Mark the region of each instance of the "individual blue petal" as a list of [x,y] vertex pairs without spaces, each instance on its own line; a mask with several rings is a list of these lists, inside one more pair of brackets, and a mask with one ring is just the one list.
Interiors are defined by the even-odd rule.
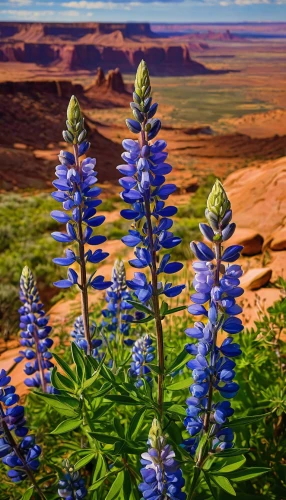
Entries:
[[243,246],[239,245],[232,245],[225,250],[222,256],[222,260],[226,262],[233,262],[238,259],[243,248]]
[[228,225],[222,230],[222,237],[223,241],[226,241],[231,238],[234,233],[236,228],[236,224],[234,223],[232,223]]
[[207,316],[208,314],[206,309],[203,305],[197,304],[193,304],[188,307],[188,312],[193,315],[203,315]]
[[169,174],[172,170],[172,166],[167,163],[161,163],[156,166],[152,166],[151,169],[154,174],[159,175],[165,175]]
[[236,315],[241,314],[243,310],[242,307],[237,304],[232,305],[232,306],[225,309],[225,312],[230,315]]
[[166,290],[164,290],[164,294],[168,297],[170,297],[170,298],[178,296],[182,291],[185,287],[185,285],[176,285],[178,286],[174,286]]
[[68,280],[70,280],[73,284],[77,284],[78,280],[78,276],[75,270],[71,268],[69,268],[68,271]]
[[241,320],[238,318],[234,317],[230,317],[223,323],[222,328],[223,330],[230,334],[234,334],[238,333],[242,331],[244,327]]
[[141,130],[141,124],[136,121],[132,119],[126,119],[125,121],[127,126],[130,131],[136,134],[138,134]]
[[155,190],[153,194],[160,197],[160,198],[164,200],[168,198],[177,188],[175,184],[166,184],[160,188]]
[[52,198],[59,202],[63,202],[67,200],[68,199],[68,195],[65,193],[60,191],[56,191],[56,192],[51,193]]
[[137,180],[133,178],[135,177],[126,176],[128,177],[124,177],[120,179],[119,178],[119,183],[124,189],[129,190],[133,188],[137,185]]
[[183,264],[179,262],[171,262],[165,266],[164,271],[167,274],[173,274],[179,271],[183,268]]
[[230,399],[236,396],[237,393],[239,389],[239,385],[237,383],[233,382],[229,384],[227,384],[223,387],[222,388],[218,386],[219,387],[217,387],[220,392],[221,395],[226,399]]
[[59,179],[52,182],[53,186],[60,190],[61,191],[69,191],[70,187],[70,186],[69,182],[65,179]]
[[203,261],[212,261],[215,257],[214,253],[207,245],[202,242],[197,243],[193,242],[191,242],[190,247],[193,252],[196,256],[199,259]]
[[89,189],[86,194],[86,196],[91,198],[96,197],[100,194],[102,190],[98,187],[94,187],[90,189]]
[[191,299],[194,303],[199,304],[205,304],[210,298],[210,294],[208,293],[196,293],[191,295]]
[[67,279],[63,279],[65,280],[60,280],[56,282],[54,282],[54,286],[55,286],[59,288],[68,288],[72,286],[73,286],[74,283],[71,281]]
[[73,241],[73,237],[72,239],[68,234],[59,232],[54,232],[50,234],[56,241],[65,243],[69,243]]
[[140,192],[136,190],[132,189],[131,190],[122,192],[121,195],[121,196],[125,202],[132,204],[137,201],[142,199],[142,196]]
[[136,236],[131,235],[127,235],[122,238],[122,241],[126,246],[133,247],[137,245],[141,242],[141,238]]
[[50,215],[54,219],[58,222],[61,223],[65,223],[69,221],[70,219],[69,213],[68,215],[67,213],[57,210],[53,210]]
[[177,207],[171,206],[167,206],[160,210],[156,212],[156,213],[162,217],[169,217],[174,216],[177,212],[178,211]]
[[120,212],[120,213],[122,217],[128,220],[131,220],[136,218],[139,214],[140,213],[130,209],[125,209]]
[[173,236],[171,237],[166,239],[161,242],[162,247],[166,249],[169,249],[174,247],[181,243],[181,238]]
[[90,147],[90,143],[87,141],[85,141],[81,143],[78,147],[78,155],[81,156],[85,154]]
[[97,227],[101,225],[105,220],[105,216],[101,215],[102,216],[97,216],[92,218],[88,220],[87,219],[87,224],[92,227]]
[[95,246],[104,243],[106,241],[106,237],[105,236],[97,235],[88,239],[88,243],[89,245],[93,245]]
[[54,258],[53,261],[56,264],[63,266],[68,266],[74,263],[76,259],[72,257],[70,258]]
[[201,232],[205,238],[212,242],[214,237],[214,232],[212,228],[208,225],[203,223],[200,223],[199,226],[199,228]]

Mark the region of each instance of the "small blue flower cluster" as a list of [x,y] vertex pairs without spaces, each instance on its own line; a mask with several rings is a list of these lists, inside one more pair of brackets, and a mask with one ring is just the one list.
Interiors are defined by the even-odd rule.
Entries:
[[[228,400],[236,396],[240,386],[233,381],[235,374],[235,362],[233,358],[241,354],[240,345],[233,342],[233,337],[227,337],[222,343],[220,347],[217,346],[217,336],[220,329],[229,334],[237,334],[243,330],[242,320],[236,317],[242,312],[242,308],[236,304],[236,298],[243,294],[239,279],[243,275],[240,265],[233,264],[226,267],[224,263],[232,263],[237,260],[243,247],[238,245],[230,246],[222,252],[222,243],[228,240],[235,230],[235,224],[231,223],[232,213],[229,201],[221,183],[217,180],[208,199],[206,215],[210,225],[200,223],[200,229],[205,238],[213,244],[214,252],[204,243],[191,243],[191,249],[200,261],[192,263],[196,274],[193,283],[196,292],[190,297],[194,303],[188,309],[192,315],[206,317],[208,322],[196,321],[193,328],[186,329],[186,336],[199,341],[195,344],[188,344],[185,349],[196,357],[187,363],[187,367],[191,369],[194,382],[190,388],[192,396],[187,399],[187,416],[185,420],[185,425],[191,437],[184,444],[192,454],[194,454],[202,431],[207,432],[210,425],[212,425],[213,449],[224,449],[232,447],[233,432],[229,427],[221,428],[233,413],[230,402],[226,401],[212,403],[213,395],[215,390],[224,398]],[[208,310],[204,305],[208,303]]]
[[175,459],[175,454],[171,446],[167,444],[166,439],[163,435],[158,421],[154,418],[152,425],[148,441],[150,445],[149,451],[142,454],[141,462],[144,467],[140,471],[144,482],[139,485],[139,489],[142,493],[144,499],[153,500],[186,500],[186,494],[181,491],[185,483],[182,473],[178,463]]
[[[59,223],[66,224],[66,232],[53,232],[52,235],[55,240],[64,243],[70,243],[77,242],[79,246],[79,256],[76,255],[72,249],[66,249],[66,258],[56,258],[52,261],[61,266],[69,266],[77,262],[83,267],[83,261],[97,264],[105,259],[109,254],[99,249],[93,252],[89,250],[84,253],[84,245],[97,246],[106,241],[106,236],[93,235],[93,229],[101,225],[106,217],[96,215],[96,208],[103,202],[98,197],[102,190],[95,186],[97,174],[94,170],[96,159],[87,157],[80,162],[80,157],[86,154],[90,146],[89,142],[85,141],[78,144],[79,137],[71,141],[71,133],[73,129],[76,136],[83,126],[83,120],[78,102],[73,95],[70,102],[67,113],[68,117],[67,124],[68,129],[64,135],[65,140],[74,144],[74,154],[67,151],[61,151],[59,156],[60,164],[56,168],[57,179],[52,183],[58,191],[52,193],[52,197],[62,204],[64,211],[54,210],[50,215]],[[76,284],[80,287],[85,286],[85,283],[79,283],[79,278],[77,273],[73,268],[69,267],[67,279],[56,281],[55,286],[62,288],[68,288]],[[104,281],[104,276],[92,276],[86,285],[98,290],[103,290],[109,287],[111,283]],[[81,136],[86,136],[86,131],[82,128]]]
[[135,342],[132,348],[132,361],[129,372],[130,376],[139,378],[134,385],[138,388],[143,385],[143,378],[149,383],[151,382],[151,377],[148,375],[151,371],[147,364],[153,361],[155,357],[154,353],[155,349],[152,345],[153,342],[149,335],[146,334],[135,341]]
[[24,372],[29,376],[23,382],[29,387],[41,387],[44,392],[53,390],[49,384],[50,380],[50,369],[54,366],[51,360],[53,355],[48,351],[53,344],[53,340],[49,336],[52,329],[48,324],[48,319],[43,308],[33,275],[29,268],[25,266],[22,272],[20,283],[20,299],[23,304],[19,310],[20,316],[20,326],[21,330],[20,337],[20,344],[27,349],[19,352],[20,355],[15,359],[16,363],[26,359],[29,361],[25,364]]
[[[123,337],[128,337],[130,333],[130,322],[133,318],[128,312],[134,307],[129,303],[127,301],[132,299],[131,295],[127,290],[125,267],[123,261],[116,259],[112,272],[112,283],[111,288],[107,289],[106,296],[107,307],[101,311],[104,318],[101,325],[110,332],[110,336],[109,340],[113,340],[117,330],[125,336]],[[124,343],[127,345],[133,345],[134,341],[129,338],[125,338]]]
[[[38,458],[41,453],[41,448],[35,444],[35,438],[31,435],[28,436],[28,430],[24,414],[24,406],[18,405],[19,397],[16,393],[14,386],[10,385],[11,378],[3,368],[0,372],[0,457],[3,463],[11,469],[7,474],[10,479],[14,482],[19,482],[27,477],[27,470],[36,471],[39,466],[39,462]],[[16,436],[21,438],[21,441],[17,443],[11,433],[12,430]]]
[[[132,207],[121,211],[121,215],[126,219],[135,221],[134,227],[129,230],[129,235],[122,238],[123,243],[130,247],[135,247],[135,258],[129,262],[131,266],[138,269],[150,268],[157,276],[162,273],[172,274],[181,270],[184,265],[179,262],[170,262],[170,254],[164,255],[156,269],[157,252],[161,249],[170,249],[176,246],[181,242],[181,238],[174,236],[170,230],[173,224],[171,217],[177,213],[177,207],[165,205],[166,200],[176,189],[175,184],[165,184],[165,176],[172,171],[172,167],[165,161],[168,155],[164,150],[167,142],[159,139],[152,144],[149,142],[156,137],[161,127],[161,121],[153,118],[157,110],[158,105],[152,102],[149,73],[146,64],[142,60],[137,72],[133,97],[134,101],[131,105],[135,120],[125,120],[130,131],[140,135],[138,141],[127,139],[123,141],[124,152],[122,157],[126,164],[116,167],[123,176],[119,182],[123,189],[120,197]],[[157,278],[150,283],[143,272],[135,272],[133,280],[128,280],[127,284],[134,293],[138,300],[144,303],[148,302],[154,294],[163,294],[168,297],[174,297],[180,294],[185,285],[172,286],[171,282],[157,283]],[[153,290],[156,284],[157,289]]]
[[[88,348],[87,342],[84,335],[84,325],[82,316],[78,316],[74,322],[73,329],[71,333],[71,336],[74,340],[77,346],[81,349],[86,353]],[[94,358],[99,359],[101,358],[98,348],[102,345],[102,340],[94,337],[97,330],[96,325],[93,321],[90,325],[91,345],[92,350],[91,354]]]
[[74,471],[74,468],[69,463],[67,459],[64,463],[66,472],[64,479],[61,479],[58,484],[58,493],[61,498],[68,500],[79,500],[84,499],[87,495],[87,491],[84,480],[80,475],[79,471]]

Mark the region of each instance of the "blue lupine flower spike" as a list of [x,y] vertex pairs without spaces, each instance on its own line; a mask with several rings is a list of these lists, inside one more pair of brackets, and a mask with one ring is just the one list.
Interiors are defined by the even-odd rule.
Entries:
[[40,498],[45,499],[35,479],[34,472],[39,468],[39,462],[38,458],[41,453],[41,448],[35,444],[35,437],[32,435],[28,435],[28,428],[26,425],[26,420],[24,414],[24,407],[18,404],[19,399],[14,386],[10,385],[11,378],[3,368],[0,372],[0,457],[3,463],[11,469],[7,473],[8,477],[14,482],[19,482],[29,477],[40,496]]
[[[60,280],[54,283],[58,288],[69,288],[76,284],[79,288],[82,296],[82,314],[88,355],[92,351],[88,310],[88,287],[98,290],[103,290],[109,287],[112,283],[104,281],[104,277],[99,275],[95,277],[93,273],[88,279],[86,267],[87,262],[97,264],[105,259],[109,254],[99,249],[93,251],[89,249],[85,253],[85,244],[96,246],[104,242],[107,237],[99,235],[93,235],[93,229],[101,225],[106,217],[96,215],[96,209],[102,202],[98,197],[102,190],[94,185],[97,181],[95,169],[96,159],[87,157],[81,161],[79,157],[84,156],[91,144],[85,140],[86,132],[84,125],[84,121],[79,104],[75,96],[72,96],[67,111],[67,130],[62,133],[65,141],[73,145],[73,154],[67,151],[61,151],[59,156],[60,164],[56,168],[57,179],[52,183],[58,191],[52,193],[52,197],[62,204],[64,211],[54,210],[50,215],[61,224],[66,224],[66,232],[55,232],[51,234],[56,241],[72,244],[76,242],[78,246],[77,255],[71,247],[66,250],[66,256],[54,259],[55,264],[68,267],[67,279]],[[80,278],[72,266],[76,263],[80,264]]]
[[[84,335],[84,325],[82,316],[78,316],[74,322],[73,329],[71,333],[72,338],[80,349],[87,353],[87,342]],[[102,344],[102,340],[96,337],[97,329],[96,324],[92,321],[90,325],[91,347],[91,355],[99,361],[103,358],[102,357],[98,349]]]
[[20,317],[20,326],[21,330],[20,335],[20,344],[27,349],[19,351],[19,355],[14,361],[19,362],[24,359],[28,360],[23,371],[29,376],[23,382],[29,387],[41,387],[44,392],[51,392],[53,387],[49,384],[50,380],[50,371],[53,366],[52,360],[52,355],[49,350],[53,344],[53,340],[49,336],[52,329],[48,324],[48,319],[43,308],[32,272],[27,266],[24,266],[20,280],[20,299],[23,304],[19,309]]
[[[112,283],[111,287],[107,289],[106,296],[107,307],[102,310],[103,320],[101,324],[110,334],[109,341],[113,340],[118,330],[122,334],[121,338],[129,337],[130,331],[130,321],[134,319],[129,313],[133,306],[126,301],[133,299],[129,291],[127,290],[125,266],[123,260],[117,259],[114,264],[112,272]],[[124,343],[128,345],[132,345],[134,341],[129,338],[125,338]]]
[[132,348],[132,360],[130,368],[129,373],[131,377],[138,377],[135,386],[138,388],[143,385],[143,378],[150,384],[151,380],[150,374],[151,370],[148,366],[148,363],[152,362],[155,358],[154,351],[155,349],[152,344],[153,342],[149,335],[146,334],[135,341],[135,342]]
[[[220,346],[217,345],[218,332],[222,329],[225,333],[233,335],[243,331],[242,321],[236,316],[242,313],[242,308],[236,304],[236,298],[243,294],[239,279],[242,275],[241,266],[232,263],[239,258],[243,246],[233,245],[224,250],[224,244],[234,232],[235,224],[231,222],[232,216],[231,206],[222,184],[217,179],[207,201],[206,217],[209,224],[200,224],[200,229],[203,235],[212,247],[203,243],[191,242],[191,249],[199,260],[193,263],[195,278],[193,282],[195,292],[191,297],[193,303],[188,310],[192,315],[206,317],[205,321],[196,321],[193,327],[186,330],[187,336],[199,342],[186,345],[187,352],[196,356],[186,364],[191,369],[194,382],[190,388],[191,396],[187,400],[187,416],[185,420],[185,425],[191,437],[183,444],[193,456],[203,433],[209,432],[212,439],[212,451],[218,451],[233,447],[233,431],[227,426],[229,418],[234,412],[228,400],[236,396],[240,386],[233,381],[235,374],[235,363],[234,358],[241,354],[240,345],[234,342],[231,336],[224,339]],[[216,392],[223,400],[216,399],[217,403],[213,403],[213,396]]]
[[79,471],[75,471],[73,466],[69,462],[68,460],[64,460],[63,465],[65,474],[63,479],[60,479],[58,486],[58,493],[61,498],[68,500],[79,500],[84,499],[87,495],[87,491],[84,480],[81,476]]
[[140,471],[144,482],[139,485],[139,489],[142,493],[143,499],[154,500],[186,500],[186,493],[182,492],[185,483],[178,463],[175,459],[175,454],[171,446],[167,444],[166,438],[163,434],[159,422],[154,418],[150,431],[148,442],[150,446],[147,452],[142,454],[141,462],[143,467]]
[[[166,201],[176,189],[176,185],[166,183],[165,175],[169,174],[172,169],[171,165],[165,162],[169,153],[164,151],[167,145],[165,141],[159,140],[153,141],[159,132],[161,127],[160,119],[154,118],[158,105],[152,102],[149,72],[145,62],[141,61],[137,71],[133,96],[133,101],[130,105],[135,119],[127,119],[126,123],[129,130],[138,135],[138,140],[127,139],[122,142],[125,151],[122,155],[125,164],[116,167],[123,176],[119,181],[123,189],[121,196],[124,201],[129,204],[130,208],[122,210],[121,214],[125,219],[134,221],[128,235],[122,238],[123,243],[130,247],[135,247],[135,258],[130,261],[130,265],[136,269],[133,280],[128,280],[127,284],[140,302],[147,303],[152,309],[156,323],[158,363],[160,370],[158,378],[158,406],[163,409],[164,345],[162,324],[160,310],[159,296],[174,297],[180,294],[186,285],[178,285],[174,286],[167,280],[158,281],[159,275],[169,275],[182,270],[183,264],[179,262],[170,262],[171,255],[167,252],[158,263],[158,252],[162,249],[168,250],[178,245],[182,240],[174,235],[170,230],[173,224],[171,217],[177,212],[177,208],[171,205],[166,205]],[[150,268],[151,280],[141,271]]]

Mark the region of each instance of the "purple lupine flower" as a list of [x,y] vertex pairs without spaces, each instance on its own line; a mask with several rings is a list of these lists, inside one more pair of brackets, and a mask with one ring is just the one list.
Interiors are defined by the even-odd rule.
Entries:
[[171,249],[180,243],[181,239],[173,235],[171,229],[173,222],[170,217],[177,212],[176,206],[166,205],[167,198],[176,190],[176,185],[166,183],[165,175],[171,172],[172,168],[166,161],[168,154],[165,150],[167,143],[162,140],[153,141],[162,126],[160,120],[154,117],[158,105],[152,102],[149,73],[146,64],[143,60],[138,68],[133,96],[133,101],[130,105],[135,119],[127,119],[126,124],[131,131],[139,136],[138,140],[127,139],[122,142],[125,152],[121,155],[125,163],[116,167],[123,176],[119,182],[123,189],[120,197],[132,207],[120,211],[123,218],[136,221],[128,235],[122,238],[123,243],[130,247],[135,247],[135,258],[130,261],[131,266],[140,270],[149,267],[154,278],[150,282],[143,272],[135,272],[133,279],[126,282],[139,300],[146,304],[154,295],[161,294],[171,298],[180,294],[186,285],[173,286],[170,282],[158,282],[158,276],[162,274],[172,274],[182,270],[183,264],[179,262],[170,262],[171,257],[169,253],[164,255],[157,268],[157,253],[162,249]]
[[20,345],[27,348],[20,351],[18,356],[14,361],[19,362],[24,359],[28,360],[23,371],[29,376],[23,382],[29,387],[41,387],[44,392],[53,390],[49,384],[50,380],[50,369],[54,366],[51,360],[53,356],[49,350],[53,344],[53,340],[49,337],[52,327],[48,325],[48,319],[43,308],[32,272],[27,266],[24,266],[20,280],[20,299],[23,304],[19,309],[20,317],[21,338]]
[[[131,295],[127,290],[125,266],[122,260],[117,259],[113,267],[112,274],[112,285],[107,289],[106,296],[107,307],[101,311],[104,318],[101,325],[104,328],[110,333],[110,340],[113,340],[117,329],[124,337],[128,337],[130,333],[130,321],[134,319],[129,313],[133,306],[126,301],[133,299]],[[124,343],[128,345],[132,345],[134,341],[129,338],[125,338]]]
[[[73,329],[71,333],[71,336],[74,340],[78,347],[86,353],[88,347],[87,342],[84,335],[84,327],[83,320],[82,316],[78,316],[74,322]],[[98,360],[102,359],[98,349],[102,344],[102,340],[95,337],[97,330],[96,324],[93,321],[90,325],[91,345],[91,355]]]
[[144,378],[148,383],[151,382],[151,378],[149,374],[152,370],[148,367],[148,363],[151,363],[155,357],[154,353],[155,349],[152,344],[152,340],[149,335],[146,334],[135,341],[135,342],[132,348],[132,360],[129,372],[130,376],[138,378],[135,385],[138,388],[143,385]]
[[[94,272],[88,279],[86,268],[86,263],[98,264],[109,255],[100,249],[94,251],[90,249],[85,252],[85,245],[97,246],[106,241],[106,237],[101,235],[93,234],[94,229],[100,226],[104,222],[105,217],[97,214],[96,208],[102,203],[98,197],[102,190],[96,186],[97,180],[95,169],[96,160],[90,157],[80,160],[87,152],[91,144],[85,140],[87,134],[84,125],[84,121],[79,104],[76,98],[72,95],[67,111],[67,130],[62,133],[66,142],[73,144],[73,154],[66,151],[61,151],[59,156],[60,164],[56,168],[57,179],[52,183],[58,191],[52,192],[52,197],[62,204],[64,211],[56,210],[51,213],[52,217],[61,224],[66,224],[66,232],[53,232],[52,236],[57,241],[70,244],[77,243],[77,250],[68,247],[65,258],[60,257],[53,260],[57,265],[68,267],[67,278],[53,283],[60,288],[69,288],[76,284],[79,288],[82,296],[82,313],[84,324],[84,332],[87,345],[87,354],[92,350],[89,328],[88,305],[88,288],[90,287],[96,290],[104,290],[111,285],[111,281],[105,281],[103,275],[94,276]],[[80,264],[80,277],[72,266],[76,263]]]
[[[216,181],[207,203],[206,217],[210,225],[200,223],[200,229],[204,237],[212,244],[213,250],[204,243],[191,242],[191,249],[199,260],[193,263],[195,274],[193,285],[196,291],[191,297],[193,303],[188,309],[192,315],[205,317],[204,321],[196,321],[192,327],[187,329],[185,333],[189,337],[199,342],[186,345],[187,351],[196,357],[187,363],[187,367],[192,370],[194,382],[190,388],[192,396],[187,399],[187,416],[184,423],[191,437],[184,442],[184,446],[193,456],[199,442],[202,432],[206,432],[212,424],[211,434],[213,438],[212,445],[213,449],[218,451],[232,447],[233,433],[229,427],[224,427],[234,412],[228,400],[236,396],[240,386],[234,381],[235,373],[235,362],[233,358],[241,354],[240,345],[234,342],[232,337],[225,338],[219,347],[217,343],[217,336],[220,329],[231,335],[241,332],[243,328],[241,319],[237,317],[242,311],[241,307],[236,304],[236,298],[243,294],[239,279],[243,274],[240,266],[232,263],[239,258],[243,246],[235,245],[223,249],[224,242],[229,239],[235,229],[235,224],[231,223],[232,213],[229,200],[220,182]],[[212,396],[215,390],[224,400],[213,403]],[[225,262],[232,264],[226,266]]]
[[35,437],[28,434],[28,430],[24,413],[24,407],[18,404],[19,399],[14,386],[10,385],[11,378],[3,368],[0,372],[0,457],[3,463],[11,469],[6,473],[13,482],[19,482],[27,477],[27,468],[31,471],[36,471],[39,466],[39,462],[38,458],[41,453],[41,448],[35,444]]
[[178,463],[175,459],[175,454],[162,432],[159,422],[154,418],[150,431],[148,442],[150,446],[147,452],[142,454],[141,462],[143,467],[140,471],[144,482],[139,485],[139,489],[142,493],[144,499],[153,500],[186,500],[186,493],[182,492],[185,483]]
[[59,480],[58,487],[58,493],[61,498],[68,500],[79,500],[84,499],[87,495],[87,491],[84,480],[81,476],[79,471],[75,471],[73,466],[69,462],[67,459],[63,463],[65,473],[64,478]]

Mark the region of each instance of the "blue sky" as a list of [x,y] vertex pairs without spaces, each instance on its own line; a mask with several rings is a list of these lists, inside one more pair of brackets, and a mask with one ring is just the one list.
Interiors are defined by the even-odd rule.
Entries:
[[0,0],[0,19],[8,21],[56,21],[60,22],[111,21],[119,22],[136,21],[163,22],[220,22],[269,21],[286,21],[286,0],[102,0]]

